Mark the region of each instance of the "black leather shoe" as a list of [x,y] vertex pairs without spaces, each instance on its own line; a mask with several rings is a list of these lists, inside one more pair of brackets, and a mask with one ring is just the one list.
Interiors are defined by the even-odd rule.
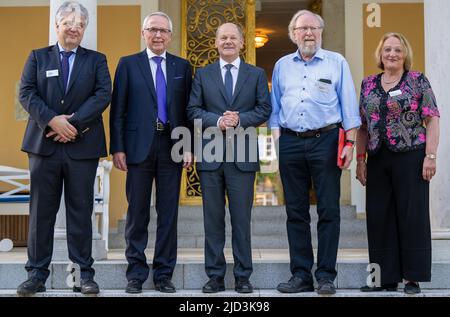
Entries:
[[421,289],[420,288],[419,283],[415,282],[409,282],[405,285],[404,289],[404,293],[412,295],[413,294],[417,294],[421,293]]
[[155,290],[165,293],[174,293],[176,292],[176,288],[175,287],[169,278],[166,278],[159,281],[155,282]]
[[73,292],[80,292],[87,295],[98,294],[99,292],[99,287],[97,283],[92,279],[88,279],[90,280],[81,280],[80,285],[81,283],[80,287],[73,286]]
[[134,294],[141,293],[142,291],[142,282],[138,280],[130,280],[127,285],[125,291],[127,293]]
[[331,280],[326,279],[322,279],[318,281],[318,286],[317,293],[321,295],[328,295],[335,294],[336,292],[336,290],[334,284]]
[[20,296],[29,296],[33,295],[38,292],[45,292],[46,290],[45,283],[41,280],[35,277],[31,277],[17,287],[17,294]]
[[314,287],[312,282],[307,282],[300,278],[301,277],[292,276],[290,280],[286,283],[281,283],[277,286],[277,290],[282,293],[291,293],[308,292],[312,292],[314,291]]
[[252,293],[253,291],[253,287],[249,280],[247,279],[237,279],[235,283],[235,291],[239,293]]
[[383,284],[379,287],[371,287],[367,286],[367,285],[360,288],[360,291],[363,292],[377,292],[384,291],[393,292],[397,291],[397,287],[398,287],[397,283],[390,283],[386,284]]
[[202,291],[204,293],[216,293],[221,291],[225,291],[224,281],[223,278],[215,277],[213,277],[203,286]]

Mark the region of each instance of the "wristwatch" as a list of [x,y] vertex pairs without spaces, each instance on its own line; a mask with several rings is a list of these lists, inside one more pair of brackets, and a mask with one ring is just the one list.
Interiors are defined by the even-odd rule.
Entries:
[[426,154],[425,157],[430,159],[435,160],[436,159],[436,155],[434,154]]

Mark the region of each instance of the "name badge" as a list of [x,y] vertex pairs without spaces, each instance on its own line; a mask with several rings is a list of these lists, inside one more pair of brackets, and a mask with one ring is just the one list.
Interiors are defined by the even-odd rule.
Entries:
[[402,91],[400,90],[397,90],[389,92],[389,95],[392,97],[394,97],[402,94]]
[[46,72],[46,76],[47,78],[51,77],[55,77],[59,76],[59,70],[57,69],[53,69],[55,70],[47,70]]

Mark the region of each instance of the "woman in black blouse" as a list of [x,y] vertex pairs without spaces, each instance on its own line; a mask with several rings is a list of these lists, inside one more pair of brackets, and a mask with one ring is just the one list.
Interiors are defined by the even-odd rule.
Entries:
[[377,287],[362,286],[361,291],[395,291],[399,282],[405,282],[404,293],[413,294],[420,293],[419,282],[431,281],[431,235],[429,211],[429,182],[436,173],[436,156],[439,139],[439,113],[431,86],[424,74],[410,70],[412,63],[412,50],[406,38],[398,33],[387,33],[382,37],[375,53],[378,66],[384,72],[364,78],[362,83],[360,101],[360,110],[363,123],[357,134],[357,178],[366,188],[366,208],[370,263],[380,264],[381,286]]

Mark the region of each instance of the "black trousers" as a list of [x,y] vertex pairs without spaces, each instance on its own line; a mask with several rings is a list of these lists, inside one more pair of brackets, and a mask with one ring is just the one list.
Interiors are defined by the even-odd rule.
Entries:
[[234,263],[233,272],[235,279],[248,279],[253,272],[251,242],[251,211],[253,203],[255,172],[244,172],[238,169],[233,162],[224,162],[217,170],[211,171],[200,171],[200,177],[202,192],[205,236],[205,270],[208,277],[214,276],[224,278],[226,271],[226,263],[223,251],[225,243],[225,196],[227,196],[229,207],[232,232],[232,247]]
[[94,261],[91,256],[92,248],[92,226],[93,198],[93,187],[99,159],[79,160],[73,160],[66,153],[64,144],[59,144],[57,149],[53,155],[46,157],[33,154],[29,154],[30,181],[30,208],[28,246],[28,260],[26,267],[29,277],[34,276],[45,282],[49,275],[48,267],[51,261],[53,250],[54,227],[64,184],[64,194],[66,210],[67,238],[69,259],[80,266],[82,279],[92,279],[95,273],[92,265]]
[[422,178],[422,170],[425,153],[424,149],[401,153],[392,152],[383,146],[375,155],[369,156],[367,164],[367,179],[366,202],[367,224],[370,262],[379,264],[381,271],[381,284],[400,282],[404,279],[414,281],[431,281],[431,235],[429,209],[429,183]]
[[153,281],[156,282],[164,278],[171,278],[176,264],[177,252],[177,223],[179,196],[182,167],[182,163],[175,163],[171,158],[171,151],[172,143],[169,130],[165,132],[156,132],[148,157],[141,164],[129,164],[126,182],[126,193],[129,206],[127,211],[125,239],[127,244],[125,253],[128,263],[126,275],[128,281],[135,279],[143,282],[148,278],[149,270],[146,257],[144,252],[148,242],[148,226],[150,219],[150,202],[153,182],[155,178],[156,195],[157,228],[153,264]]
[[337,273],[335,269],[340,231],[340,184],[341,170],[337,166],[337,152],[338,128],[323,133],[318,137],[302,138],[282,132],[279,142],[279,162],[280,174],[283,186],[286,205],[287,219],[287,229],[290,257],[290,268],[293,275],[301,278],[307,282],[313,282],[311,271],[314,263],[313,251],[311,242],[309,190],[312,178],[318,201],[317,209],[318,215],[317,231],[318,236],[317,268],[315,272],[316,280],[325,279],[334,280]]

